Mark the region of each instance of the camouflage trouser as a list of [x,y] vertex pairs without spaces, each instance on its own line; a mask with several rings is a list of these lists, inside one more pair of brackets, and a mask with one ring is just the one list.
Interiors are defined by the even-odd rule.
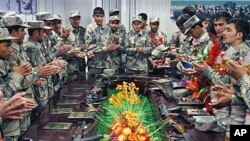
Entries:
[[18,136],[11,136],[9,137],[4,137],[4,141],[18,141]]
[[126,74],[131,75],[135,74],[142,75],[148,75],[148,70],[132,70],[126,69],[125,73],[126,71]]
[[104,69],[102,68],[93,68],[89,67],[88,70],[88,77],[92,77],[97,78],[95,77],[99,75],[102,74]]

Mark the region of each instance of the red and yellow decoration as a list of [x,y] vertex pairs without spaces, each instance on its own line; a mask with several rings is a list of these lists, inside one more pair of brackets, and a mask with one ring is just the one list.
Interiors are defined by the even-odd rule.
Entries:
[[125,111],[125,112],[119,115],[114,122],[111,127],[111,137],[112,141],[150,141],[148,133],[146,129],[140,122],[136,113],[129,111]]
[[122,102],[125,101],[129,102],[132,105],[136,105],[140,104],[140,98],[138,96],[139,88],[136,87],[135,83],[131,82],[132,83],[125,82],[124,81],[122,85],[120,85],[118,84],[116,89],[119,91],[117,94],[112,94],[110,98],[109,99],[109,103],[113,105],[118,108],[122,107]]

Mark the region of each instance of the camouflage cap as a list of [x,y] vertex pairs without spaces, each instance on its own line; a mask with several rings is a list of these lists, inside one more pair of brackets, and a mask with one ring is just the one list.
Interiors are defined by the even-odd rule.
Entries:
[[120,21],[120,20],[119,16],[110,16],[109,19],[109,21]]
[[36,14],[35,13],[36,20],[38,21],[51,20],[49,19],[53,16],[49,13],[47,12],[40,12]]
[[116,12],[120,13],[118,12],[121,12],[117,9],[112,9],[109,11],[109,15],[111,15]]
[[51,21],[54,20],[61,20],[61,16],[56,14],[54,14],[49,18],[45,20]]
[[226,128],[219,123],[214,116],[193,116],[193,117],[195,120],[195,128],[201,131],[207,131],[222,132],[226,132]]
[[14,12],[9,12],[11,13],[5,14],[2,18],[2,22],[5,27],[17,26],[21,26],[27,28],[29,27],[29,25],[25,24],[24,23],[20,16],[19,16]]
[[115,73],[115,69],[104,69],[102,74],[98,75],[101,77],[109,77],[114,75]]
[[45,29],[51,29],[51,27],[45,26],[43,21],[31,21],[26,23],[30,26],[29,29],[40,29],[38,28]]
[[7,13],[9,12],[7,11],[0,11],[0,18],[1,18]]
[[0,40],[6,40],[19,39],[11,36],[10,35],[7,28],[0,28]]
[[151,23],[156,22],[160,22],[160,21],[159,17],[151,17],[150,20]]
[[169,48],[163,45],[160,45],[155,48],[154,49],[151,54],[153,56],[156,58],[164,58],[164,51],[165,51]]
[[142,20],[141,16],[135,16],[132,18],[132,22],[137,21],[142,22]]
[[186,35],[192,27],[196,25],[198,23],[202,21],[195,15],[191,17],[182,25],[184,26],[186,30],[184,34]]
[[70,14],[70,18],[78,16],[81,16],[79,11],[71,11]]

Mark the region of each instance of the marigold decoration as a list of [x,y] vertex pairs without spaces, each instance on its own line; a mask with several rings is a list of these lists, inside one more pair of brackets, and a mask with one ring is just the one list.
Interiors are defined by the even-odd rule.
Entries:
[[191,77],[189,82],[188,82],[186,86],[187,88],[188,89],[192,91],[193,91],[192,97],[193,95],[193,100],[197,101],[199,98],[199,83],[200,83],[202,79],[199,77]]
[[150,141],[148,133],[145,127],[140,123],[136,113],[129,111],[125,111],[125,112],[118,116],[112,125],[110,129],[111,130],[111,134],[110,134],[112,141],[116,141],[114,140],[121,141]]
[[118,92],[117,94],[112,94],[112,95],[109,99],[109,103],[113,105],[118,108],[120,108],[122,106],[122,102],[124,101],[128,101],[130,104],[135,105],[133,104],[137,105],[140,104],[140,100],[138,96],[139,88],[136,87],[135,83],[131,82],[132,83],[123,82],[123,84],[121,85],[118,84],[116,90],[117,88]]

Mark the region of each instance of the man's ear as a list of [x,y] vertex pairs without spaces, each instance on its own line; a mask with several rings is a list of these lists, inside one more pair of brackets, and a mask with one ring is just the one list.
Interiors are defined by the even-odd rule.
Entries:
[[10,34],[12,36],[16,37],[18,32],[17,31],[16,29],[13,29]]
[[242,39],[243,37],[243,33],[241,32],[237,32],[236,35],[237,40],[238,39]]

